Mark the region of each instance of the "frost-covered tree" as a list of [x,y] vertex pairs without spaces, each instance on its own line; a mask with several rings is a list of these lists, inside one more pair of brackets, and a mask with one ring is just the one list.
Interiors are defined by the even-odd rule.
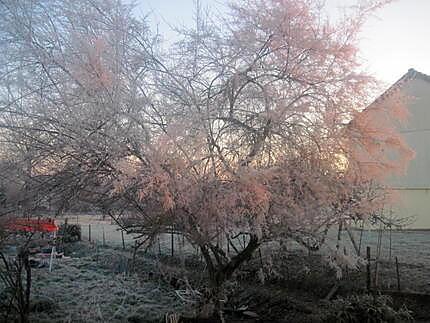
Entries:
[[[402,170],[412,154],[395,129],[395,123],[405,115],[401,98],[393,96],[390,106],[374,105],[362,112],[377,84],[372,77],[360,71],[357,42],[358,31],[370,12],[388,1],[370,1],[352,8],[340,21],[333,23],[326,17],[323,7],[311,0],[249,0],[230,4],[228,16],[217,19],[197,10],[195,28],[179,30],[178,41],[163,52],[158,45],[159,38],[151,34],[144,22],[133,17],[132,8],[117,1],[45,1],[0,1],[4,18],[0,23],[2,93],[1,126],[3,139],[31,149],[31,175],[44,175],[43,187],[51,194],[82,197],[113,215],[119,223],[145,235],[149,241],[159,234],[173,230],[200,249],[206,262],[211,286],[216,296],[220,287],[254,252],[263,242],[280,237],[291,237],[303,243],[311,238],[318,244],[320,234],[330,225],[369,214],[382,206],[383,195],[366,193],[371,181],[381,182],[388,173]],[[245,235],[246,245],[229,255],[218,241]],[[133,216],[134,222],[124,221],[123,215]]]

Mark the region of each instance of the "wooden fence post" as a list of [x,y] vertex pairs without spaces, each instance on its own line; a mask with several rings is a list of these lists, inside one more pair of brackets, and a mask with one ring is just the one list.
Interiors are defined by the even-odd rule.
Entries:
[[91,241],[91,224],[89,224],[88,227],[88,237],[90,243]]
[[103,233],[102,231],[103,237],[102,235],[103,242],[102,240],[103,244],[103,248],[104,247],[106,242],[105,239],[105,230],[103,225],[102,227]]
[[375,261],[375,273],[374,284],[375,288],[378,288],[379,280],[379,262],[378,264],[379,260],[377,258]]
[[392,257],[392,226],[390,223],[389,230],[389,260],[391,263]]
[[124,230],[121,229],[121,235],[122,241],[122,245],[123,251],[125,249],[125,245],[124,234]]
[[174,231],[172,227],[171,232],[171,255],[173,258],[174,254]]
[[366,281],[367,290],[370,291],[371,287],[371,274],[370,265],[371,255],[371,251],[369,246],[367,246],[366,251],[367,264],[366,267],[367,274]]
[[397,288],[399,292],[401,290],[400,281],[400,276],[399,267],[398,258],[397,256],[395,257],[396,267],[397,283]]
[[364,226],[364,220],[362,220],[360,231],[359,245],[358,248],[358,256],[361,256],[361,249],[362,241]]
[[375,257],[375,270],[374,287],[376,288],[378,287],[379,279],[379,262],[381,254],[382,244],[382,235],[383,233],[382,224],[381,222],[378,232],[377,251],[377,253]]
[[68,222],[68,218],[65,218],[64,227],[63,235],[62,240],[63,244],[65,240],[66,242],[67,240],[67,232]]
[[337,241],[336,245],[336,249],[339,253],[340,244],[341,240],[341,235],[343,228],[343,223],[344,222],[340,221],[338,227]]
[[182,253],[185,258],[185,237],[186,236],[182,235]]

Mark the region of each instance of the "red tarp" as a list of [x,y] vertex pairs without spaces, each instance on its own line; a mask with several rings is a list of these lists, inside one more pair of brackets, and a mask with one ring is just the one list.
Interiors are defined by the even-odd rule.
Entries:
[[55,223],[54,219],[47,218],[43,219],[27,218],[13,218],[8,221],[6,225],[6,229],[13,231],[38,232],[51,232],[58,231],[58,227]]

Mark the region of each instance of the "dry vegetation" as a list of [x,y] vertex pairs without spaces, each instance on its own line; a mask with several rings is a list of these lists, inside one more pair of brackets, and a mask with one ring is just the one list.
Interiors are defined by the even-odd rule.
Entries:
[[[37,322],[164,322],[165,316],[176,312],[184,321],[194,321],[190,318],[202,317],[202,297],[206,290],[204,272],[204,263],[197,257],[187,256],[183,262],[179,257],[173,258],[166,254],[159,256],[157,252],[148,254],[139,254],[133,271],[131,252],[119,248],[101,247],[97,248],[86,242],[68,245],[65,252],[73,258],[67,259],[59,259],[55,262],[54,271],[50,273],[44,268],[34,270],[34,283],[31,320]],[[241,321],[254,322],[336,322],[335,317],[348,296],[365,287],[365,271],[350,271],[340,282],[336,280],[334,272],[322,259],[320,255],[308,255],[304,251],[296,250],[281,257],[277,254],[271,267],[264,266],[263,271],[266,278],[263,284],[260,279],[261,265],[259,258],[254,259],[238,272],[233,282],[227,284],[224,295],[228,298],[224,311],[227,322]],[[427,319],[429,314],[418,300],[404,300],[396,298],[394,307],[402,309],[406,302],[417,319]],[[335,283],[341,283],[336,297],[329,301],[323,300]],[[408,316],[405,314],[404,319],[397,322],[404,322]],[[402,270],[407,271],[407,266],[403,265]],[[216,317],[207,321],[214,322]]]

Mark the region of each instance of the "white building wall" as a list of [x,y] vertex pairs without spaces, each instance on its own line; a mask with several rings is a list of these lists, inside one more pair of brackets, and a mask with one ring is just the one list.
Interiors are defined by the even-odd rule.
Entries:
[[419,78],[408,81],[402,88],[404,93],[412,98],[408,105],[410,116],[407,122],[402,126],[400,130],[408,144],[415,152],[415,159],[411,161],[405,175],[390,179],[389,184],[393,188],[397,189],[399,200],[393,204],[393,209],[399,217],[404,217],[413,216],[417,220],[409,227],[419,229],[430,229],[430,82]]

